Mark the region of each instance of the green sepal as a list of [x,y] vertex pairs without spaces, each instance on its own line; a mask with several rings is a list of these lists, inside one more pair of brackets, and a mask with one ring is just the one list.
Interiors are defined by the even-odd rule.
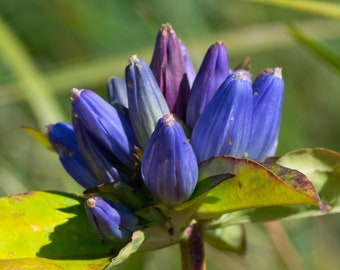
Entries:
[[146,202],[149,198],[144,190],[139,190],[134,188],[129,185],[122,182],[115,182],[117,183],[103,184],[99,185],[96,187],[87,190],[83,193],[88,196],[98,195],[105,198],[117,203],[123,203],[132,210],[136,210],[142,208]]

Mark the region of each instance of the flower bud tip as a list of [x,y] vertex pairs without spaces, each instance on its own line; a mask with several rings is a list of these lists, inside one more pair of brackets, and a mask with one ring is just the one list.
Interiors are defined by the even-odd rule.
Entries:
[[164,124],[168,126],[172,126],[174,123],[175,119],[173,115],[174,114],[165,114],[163,118],[164,120]]
[[80,96],[80,92],[82,91],[76,88],[72,88],[71,91],[72,96],[71,94],[71,100],[75,99],[75,98]]
[[274,76],[279,78],[282,79],[282,68],[278,67],[274,68],[273,74]]
[[91,208],[95,207],[96,203],[96,200],[93,198],[89,198],[86,202],[88,207]]

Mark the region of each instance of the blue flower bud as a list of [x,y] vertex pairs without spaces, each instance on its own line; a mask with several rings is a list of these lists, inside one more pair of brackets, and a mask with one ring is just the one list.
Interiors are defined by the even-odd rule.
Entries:
[[171,112],[175,113],[180,119],[185,120],[186,110],[188,100],[190,93],[190,87],[184,63],[184,60],[181,49],[180,44],[175,32],[170,24],[164,24],[159,31],[157,36],[154,50],[151,62],[150,67],[165,98]]
[[156,126],[157,122],[164,114],[169,113],[169,109],[149,66],[143,60],[139,60],[134,54],[129,60],[130,62],[125,71],[125,73],[128,91],[129,115],[134,132],[141,147],[144,148]]
[[234,72],[227,77],[199,117],[193,130],[191,141],[199,162],[203,161],[216,156],[229,155],[240,157],[244,156],[247,148],[250,135],[252,119],[252,85],[249,73],[243,70],[239,70]]
[[90,188],[94,187],[99,184],[99,182],[84,158],[80,152],[78,147],[72,126],[66,123],[59,122],[59,123],[49,125],[47,128],[48,136],[50,142],[58,154],[61,162],[66,171],[81,185],[86,188]]
[[91,197],[85,202],[85,206],[88,217],[90,222],[93,227],[102,238],[107,241],[114,242],[122,242],[129,241],[131,237],[133,232],[137,229],[138,218],[132,214],[128,208],[123,205],[115,204],[100,197]]
[[228,53],[226,48],[223,43],[220,41],[210,46],[201,65],[193,84],[188,104],[186,115],[186,122],[189,128],[193,128],[200,114],[201,114],[205,107],[212,98],[221,84],[227,77],[229,73],[229,68]]
[[179,39],[179,43],[181,51],[184,61],[184,66],[186,71],[187,77],[189,84],[190,89],[192,88],[193,82],[196,76],[196,73],[194,68],[188,51],[184,44]]
[[[83,128],[83,134],[87,134],[98,148],[101,148],[104,153],[129,168],[133,168],[136,158],[134,155],[134,148],[137,144],[132,128],[129,121],[126,117],[98,95],[90,90],[84,90],[72,89],[72,105],[74,117]],[[77,140],[80,133],[74,124]],[[80,149],[86,151],[78,142]]]
[[125,81],[120,78],[116,77],[113,77],[108,80],[107,84],[107,88],[108,98],[110,104],[114,105],[118,104],[126,108],[128,108],[127,90]]
[[157,200],[171,207],[179,204],[189,199],[197,183],[198,177],[198,166],[196,157],[192,147],[185,135],[182,127],[175,119],[172,114],[165,114],[158,122],[155,130],[150,139],[143,154],[141,169],[142,177],[146,186]]
[[[110,183],[121,181],[128,183],[130,182],[130,177],[128,176],[132,174],[131,169],[128,169],[120,163],[118,159],[110,153],[107,153],[97,142],[93,137],[89,131],[87,130],[79,119],[76,114],[73,114],[73,124],[75,132],[77,142],[80,150],[82,154],[94,173],[101,184]],[[119,169],[116,167],[119,166]]]
[[250,139],[247,151],[248,157],[253,160],[262,161],[270,155],[274,155],[276,151],[280,123],[284,89],[284,82],[281,73],[281,68],[275,68],[273,69],[267,69],[260,73],[253,84],[253,91],[254,95],[253,100],[253,121]]

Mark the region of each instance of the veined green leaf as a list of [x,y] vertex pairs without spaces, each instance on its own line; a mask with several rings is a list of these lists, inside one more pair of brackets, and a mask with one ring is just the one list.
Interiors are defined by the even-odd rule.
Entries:
[[[308,177],[313,184],[321,199],[327,201],[332,208],[326,214],[331,214],[340,213],[340,153],[326,149],[318,148],[312,149],[301,149],[288,153],[272,162],[297,170],[301,172]],[[214,220],[209,220],[209,225],[218,227],[251,222],[264,222],[281,219],[294,219],[318,216],[323,215],[319,208],[312,205],[303,205],[299,206],[280,206],[248,209],[225,214]]]
[[[263,166],[259,163],[246,159],[225,156],[212,159],[200,165],[200,177],[207,178],[212,175],[217,175],[226,173],[230,173],[236,176],[210,190],[203,200],[194,217],[199,220],[204,219],[209,219],[227,213],[249,208],[273,206],[309,204],[320,205],[322,210],[327,210],[327,204],[322,203],[312,185],[304,175],[287,169],[280,177]],[[286,178],[287,183],[282,179]]]

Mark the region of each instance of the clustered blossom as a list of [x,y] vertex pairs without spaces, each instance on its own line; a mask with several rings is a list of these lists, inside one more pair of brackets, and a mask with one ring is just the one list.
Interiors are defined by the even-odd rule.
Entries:
[[[85,206],[90,222],[103,239],[110,241],[127,241],[135,230],[144,224],[143,217],[134,214],[141,206],[159,203],[170,209],[189,200],[197,184],[200,163],[217,156],[228,155],[247,158],[261,162],[270,155],[275,154],[277,145],[284,85],[280,68],[264,69],[252,83],[250,72],[242,69],[230,70],[227,50],[223,42],[219,41],[210,46],[196,76],[187,50],[170,25],[164,24],[157,35],[155,48],[150,65],[135,55],[131,57],[125,71],[125,80],[114,77],[108,81],[108,102],[91,90],[72,89],[72,125],[65,123],[58,123],[48,126],[48,136],[67,172],[80,184],[88,190],[94,189],[100,185],[119,186],[124,192],[114,192],[107,198],[94,196],[87,199]],[[137,203],[126,205],[123,193],[129,191]]]

